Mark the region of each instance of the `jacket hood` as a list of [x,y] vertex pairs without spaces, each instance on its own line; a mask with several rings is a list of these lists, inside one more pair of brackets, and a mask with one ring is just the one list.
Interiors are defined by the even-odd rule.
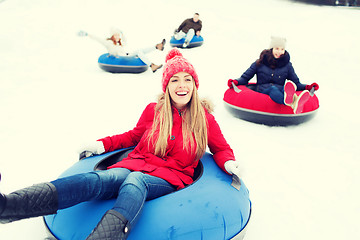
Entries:
[[206,99],[202,99],[201,102],[201,104],[205,109],[208,113],[212,113],[214,110],[214,106],[212,102],[210,100]]

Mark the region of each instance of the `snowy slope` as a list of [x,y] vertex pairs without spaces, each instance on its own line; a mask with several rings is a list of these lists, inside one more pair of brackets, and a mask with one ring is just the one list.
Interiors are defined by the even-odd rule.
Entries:
[[[1,115],[0,134],[1,157],[0,170],[2,174],[1,191],[5,193],[39,182],[52,180],[77,160],[77,149],[83,142],[126,131],[133,127],[147,103],[155,100],[160,91],[161,71],[154,74],[150,71],[140,74],[112,74],[102,71],[97,65],[97,57],[106,51],[101,45],[87,38],[80,38],[75,34],[81,29],[107,38],[110,27],[116,26],[124,30],[131,49],[153,45],[165,38],[169,41],[173,30],[186,18],[198,11],[204,24],[203,34],[205,42],[202,47],[181,51],[195,66],[200,78],[200,95],[212,100],[216,104],[215,115],[238,160],[242,161],[243,179],[250,191],[253,204],[253,213],[246,239],[251,240],[328,239],[359,239],[358,217],[360,213],[359,174],[360,161],[358,148],[359,122],[357,116],[359,98],[357,91],[360,87],[357,76],[360,59],[360,35],[358,27],[360,12],[356,9],[305,5],[283,0],[224,0],[220,2],[201,0],[168,1],[164,0],[144,1],[89,0],[85,1],[6,0],[0,2],[0,111]],[[320,110],[314,119],[302,125],[290,127],[269,127],[246,122],[231,116],[224,108],[222,98],[229,78],[239,77],[268,45],[271,33],[285,35],[288,40],[288,47],[295,70],[303,83],[319,82],[320,90],[316,93],[320,101]],[[41,217],[0,226],[0,239],[44,239],[46,235]],[[167,45],[164,52],[154,52],[149,56],[157,63],[162,63],[171,46]]]

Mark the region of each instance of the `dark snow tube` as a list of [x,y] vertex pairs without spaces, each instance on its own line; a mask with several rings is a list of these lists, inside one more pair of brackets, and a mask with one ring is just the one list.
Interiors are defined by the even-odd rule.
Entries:
[[[249,191],[241,180],[241,186],[239,191],[231,186],[232,178],[221,170],[215,163],[211,154],[205,153],[195,170],[194,183],[183,189],[156,199],[145,202],[141,217],[130,233],[128,240],[162,240],[175,239],[179,240],[200,239],[214,240],[225,239],[243,239],[251,213],[251,202],[249,198]],[[84,202],[72,207],[59,211],[54,215],[45,216],[44,221],[51,237],[60,240],[85,239],[91,232],[106,211],[112,208],[115,199],[109,200]],[[122,160],[122,154],[128,149],[124,149],[88,158],[76,163],[59,177],[92,171],[94,169],[104,169],[108,166]]]
[[[201,46],[203,44],[204,40],[202,36],[199,36],[195,35],[192,39],[187,47],[187,48],[191,48]],[[183,38],[179,40],[176,40],[173,35],[170,41],[170,44],[172,47],[183,48],[183,45],[185,41],[185,39]]]
[[104,54],[99,57],[98,62],[99,65],[101,69],[108,72],[115,73],[141,73],[147,70],[149,66],[145,64],[140,58],[133,56],[120,56],[116,57],[108,54]]
[[[229,88],[224,94],[224,100],[226,108],[235,116],[241,119],[252,122],[272,126],[280,126],[297,125],[312,119],[315,115],[319,106],[319,102],[317,97],[315,94],[305,103],[303,113],[298,114],[294,114],[292,108],[288,106],[276,103],[267,95],[254,91],[256,84],[251,84],[247,85],[241,85],[237,86],[240,91],[238,94],[233,88]],[[298,96],[301,91],[295,92]]]

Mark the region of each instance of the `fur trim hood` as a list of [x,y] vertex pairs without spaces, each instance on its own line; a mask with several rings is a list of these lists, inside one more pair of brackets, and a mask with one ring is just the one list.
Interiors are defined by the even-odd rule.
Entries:
[[205,108],[207,112],[211,114],[214,110],[214,105],[210,100],[206,99],[201,99],[201,105]]
[[280,68],[286,66],[290,61],[290,55],[286,50],[285,52],[281,57],[277,59],[273,56],[272,51],[272,49],[266,49],[262,51],[258,60],[256,61],[257,65],[263,64],[273,69],[278,68]]

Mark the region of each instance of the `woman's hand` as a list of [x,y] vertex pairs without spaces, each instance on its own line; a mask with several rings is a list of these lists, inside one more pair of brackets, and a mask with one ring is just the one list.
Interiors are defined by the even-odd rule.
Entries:
[[233,88],[232,82],[233,83],[237,86],[239,85],[237,80],[231,79],[229,79],[228,82],[228,86],[229,88]]
[[240,164],[238,161],[234,160],[229,160],[225,162],[224,167],[228,173],[232,175],[232,180],[231,187],[232,185],[235,189],[240,190],[241,184],[240,175]]
[[79,151],[78,150],[80,156],[79,157],[80,160],[94,155],[98,155],[104,153],[105,151],[104,145],[103,145],[102,141],[94,141],[96,142],[91,142],[86,144],[82,147],[81,147]]
[[225,162],[224,167],[227,172],[232,175],[233,175],[233,174],[238,176],[239,178],[240,176],[240,163],[238,161],[234,160],[229,160]]
[[316,92],[319,88],[319,85],[317,83],[313,83],[309,85],[306,85],[305,89],[309,91],[310,91],[313,87]]

